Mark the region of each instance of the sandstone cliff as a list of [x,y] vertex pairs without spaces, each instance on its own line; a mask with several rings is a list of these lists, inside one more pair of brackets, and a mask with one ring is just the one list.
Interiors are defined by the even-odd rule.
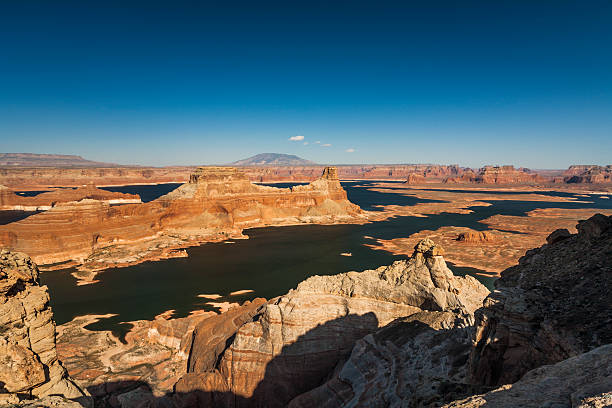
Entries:
[[[571,166],[567,171],[559,170],[540,171],[536,174],[524,169],[516,169],[512,166],[486,166],[480,169],[474,169],[452,165],[408,164],[402,165],[364,165],[337,165],[339,177],[344,180],[405,180],[411,184],[446,183],[482,183],[505,184],[562,183],[611,183],[612,166]],[[192,166],[175,166],[173,167],[100,167],[66,168],[40,167],[36,168],[10,167],[0,167],[0,184],[11,188],[28,189],[48,188],[54,186],[75,187],[90,183],[101,185],[176,183],[186,182],[196,167]],[[309,182],[317,179],[325,166],[311,165],[299,166],[249,166],[240,168],[252,182]]]
[[112,206],[107,202],[89,199],[59,204],[44,212],[0,227],[0,244],[10,249],[28,253],[37,263],[46,264],[72,260],[93,270],[136,263],[151,259],[158,259],[185,254],[174,250],[208,241],[217,241],[233,237],[241,237],[243,228],[259,226],[310,223],[332,223],[364,221],[360,208],[349,202],[334,169],[325,169],[323,176],[308,185],[289,188],[277,188],[252,184],[244,173],[234,168],[210,167],[198,169],[191,175],[190,181],[168,194],[148,203]]
[[517,381],[529,370],[547,364],[552,364],[588,351],[601,345],[612,343],[610,292],[612,285],[612,267],[610,263],[612,243],[612,219],[599,214],[577,224],[578,234],[554,234],[558,239],[550,239],[551,244],[529,251],[519,260],[519,264],[504,271],[496,283],[496,290],[485,300],[484,307],[476,313],[476,345],[471,357],[471,376],[474,383],[492,385],[511,383]]
[[57,357],[56,348],[55,329],[47,288],[39,286],[37,267],[30,258],[21,254],[0,250],[0,362],[0,405],[4,402],[16,402],[21,399],[59,395],[72,399],[78,399],[84,403],[88,402],[87,394],[69,378],[65,369]]
[[[218,361],[213,365],[214,358],[207,357],[204,367],[191,366],[189,375],[176,386],[179,392],[197,392],[200,407],[212,402],[219,406],[284,406],[295,397],[318,386],[350,352],[357,340],[400,318],[427,311],[443,314],[442,320],[455,321],[443,313],[452,309],[469,321],[470,314],[479,307],[489,291],[472,277],[456,277],[447,267],[441,255],[441,249],[426,239],[418,245],[412,258],[406,261],[399,261],[390,266],[362,272],[351,272],[333,276],[314,276],[299,284],[296,289],[264,305],[259,312],[237,330],[233,339],[219,355]],[[198,353],[192,352],[190,359],[200,359]],[[467,326],[459,322],[462,318],[458,317],[457,327]],[[198,350],[197,340],[192,350]]]
[[11,210],[34,211],[48,210],[57,205],[87,199],[99,201],[111,204],[141,203],[140,198],[136,195],[108,191],[96,188],[93,184],[89,184],[73,189],[61,189],[42,193],[32,197],[27,197],[19,195],[4,186],[0,186],[0,210]]
[[510,165],[503,166],[485,166],[476,173],[470,172],[466,172],[458,177],[445,179],[445,183],[468,183],[491,184],[529,184],[551,182],[552,179],[533,173],[528,169],[521,168],[517,169]]
[[612,345],[608,344],[552,365],[545,365],[528,372],[516,383],[503,386],[485,394],[473,396],[444,406],[446,408],[505,407],[509,408],[520,407],[530,408],[551,407],[600,408],[612,406]]
[[434,406],[470,395],[473,387],[469,383],[466,364],[471,348],[473,332],[473,315],[464,312],[438,311],[423,311],[406,317],[399,318],[388,325],[356,342],[348,360],[335,369],[331,378],[322,385],[293,399],[288,407],[314,407],[329,408],[355,406],[372,407],[413,407]]
[[612,182],[612,165],[603,166],[591,165],[573,165],[568,168],[568,170],[563,173],[563,181],[566,183],[587,183],[592,184],[596,183],[603,184]]

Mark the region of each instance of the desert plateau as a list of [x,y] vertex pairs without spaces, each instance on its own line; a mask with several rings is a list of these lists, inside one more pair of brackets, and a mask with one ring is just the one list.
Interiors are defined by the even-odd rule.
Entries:
[[1,2],[0,8],[0,408],[612,408],[612,54],[611,1],[516,2],[274,1],[41,1]]

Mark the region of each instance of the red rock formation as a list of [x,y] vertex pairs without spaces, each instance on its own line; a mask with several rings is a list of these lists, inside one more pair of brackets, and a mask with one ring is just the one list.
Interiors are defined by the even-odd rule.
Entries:
[[551,178],[540,176],[532,172],[528,169],[521,168],[517,169],[510,165],[504,166],[486,166],[480,169],[477,173],[467,172],[459,177],[453,177],[445,180],[446,183],[465,183],[492,184],[529,184],[551,182]]
[[60,189],[39,194],[32,197],[26,197],[18,195],[13,191],[3,186],[0,186],[0,210],[15,210],[32,211],[47,210],[54,206],[59,204],[88,199],[114,204],[138,203],[142,202],[137,195],[112,192],[96,188],[93,184],[89,184],[73,189],[69,188],[65,189]]
[[499,241],[501,239],[497,235],[489,231],[469,231],[460,233],[457,237],[457,241],[468,243],[494,243]]
[[307,185],[283,189],[252,184],[242,172],[234,168],[210,167],[198,169],[191,177],[190,181],[165,196],[151,202],[142,204],[129,204],[112,207],[108,203],[88,199],[56,205],[48,211],[0,227],[0,245],[28,253],[38,262],[45,264],[71,260],[88,264],[95,269],[172,256],[172,250],[206,241],[225,239],[229,236],[240,236],[242,228],[269,225],[298,224],[306,222],[335,223],[361,219],[361,210],[349,201],[332,169],[328,169],[321,178]]
[[603,166],[591,165],[573,165],[568,168],[568,170],[563,173],[563,181],[566,183],[578,183],[603,184],[612,182],[612,165]]
[[[338,177],[343,180],[355,179],[378,180],[406,180],[411,184],[444,183],[525,184],[560,182],[579,183],[611,183],[612,166],[571,166],[562,176],[560,171],[542,171],[536,175],[527,169],[516,169],[512,166],[486,166],[475,171],[455,165],[406,164],[408,165],[352,165],[338,166]],[[27,189],[48,188],[54,186],[72,187],[92,183],[99,185],[151,184],[175,182],[186,182],[195,168],[190,166],[157,168],[127,167],[112,167],[52,168],[48,167],[26,168],[0,167],[0,184],[17,189]],[[255,167],[251,166],[239,167],[252,182],[309,182],[314,180],[323,172],[324,166],[274,166]]]
[[[108,331],[87,331],[86,326],[105,316],[80,316],[58,327],[58,354],[72,377],[88,389],[96,399],[96,406],[115,406],[132,407],[146,400],[152,401],[172,391],[174,385],[186,371],[189,352],[192,343],[194,328],[201,322],[209,318],[218,316],[213,311],[180,318],[170,318],[171,313],[161,314],[151,321],[142,320],[129,322],[132,327],[122,342]],[[146,384],[146,390],[134,386],[140,384]]]
[[93,167],[71,168],[50,168],[46,167],[28,168],[0,167],[0,184],[11,188],[23,190],[28,189],[42,189],[52,187],[76,187],[91,183],[98,185],[151,184],[178,182],[186,182],[195,167],[173,167],[153,168],[131,167]]

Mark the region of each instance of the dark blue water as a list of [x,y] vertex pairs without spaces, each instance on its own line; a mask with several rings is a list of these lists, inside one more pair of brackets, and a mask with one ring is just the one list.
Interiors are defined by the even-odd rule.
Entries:
[[32,215],[39,213],[41,211],[31,211],[9,210],[2,210],[0,213],[0,225],[4,225],[7,224],[24,219]]
[[[224,297],[215,301],[241,301],[258,297],[271,298],[285,293],[309,276],[335,274],[352,270],[365,270],[388,264],[404,256],[395,256],[385,251],[374,250],[364,245],[375,241],[367,237],[386,239],[405,237],[425,229],[433,230],[446,225],[462,226],[482,230],[489,228],[479,221],[496,214],[520,216],[536,208],[612,208],[612,201],[590,196],[588,203],[487,200],[492,206],[474,206],[471,214],[444,213],[427,217],[400,217],[362,225],[311,225],[246,229],[249,240],[233,240],[228,243],[211,243],[187,249],[189,257],[141,264],[132,267],[109,269],[98,275],[100,282],[92,285],[77,286],[69,270],[44,272],[41,277],[42,283],[49,286],[56,322],[61,325],[79,315],[116,313],[120,316],[102,320],[88,328],[95,329],[108,329],[120,334],[130,329],[120,322],[151,318],[167,310],[176,309],[176,316],[184,316],[194,309],[213,310],[206,299],[198,298],[197,294],[219,294]],[[350,200],[366,209],[376,209],[376,205],[396,204],[401,205],[413,205],[424,200],[399,194],[374,192],[364,188],[370,183],[361,181],[343,183]],[[450,266],[457,275],[471,274],[491,288],[494,279],[476,274],[478,269]],[[150,190],[152,186],[124,186],[123,192],[141,193],[140,188]],[[255,292],[239,296],[229,296],[230,292],[247,289]],[[166,184],[156,194],[169,188]],[[353,256],[341,256],[349,252]]]
[[22,196],[27,197],[31,197],[36,196],[42,193],[48,192],[50,190],[38,190],[36,191],[24,191],[16,192],[16,194]]
[[163,183],[165,184],[147,185],[132,185],[120,186],[98,187],[101,189],[113,192],[116,192],[132,194],[136,194],[140,196],[142,202],[148,202],[156,199],[178,188],[183,183]]

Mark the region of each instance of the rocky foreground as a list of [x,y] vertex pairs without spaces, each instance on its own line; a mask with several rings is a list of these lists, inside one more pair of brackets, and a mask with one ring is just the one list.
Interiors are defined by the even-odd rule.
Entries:
[[83,402],[85,406],[89,405],[88,393],[72,381],[68,376],[66,370],[57,357],[55,334],[55,324],[49,302],[49,297],[46,287],[39,286],[37,267],[30,258],[21,254],[0,250],[0,406],[18,402],[22,397],[29,398],[35,397],[39,398],[59,394],[72,399]]
[[[578,224],[578,234],[557,230],[543,247],[528,252],[517,265],[503,272],[492,294],[472,277],[455,277],[445,264],[442,249],[429,240],[420,241],[411,258],[375,270],[311,277],[285,295],[266,302],[263,298],[212,317],[197,316],[197,324],[156,322],[139,328],[140,354],[115,354],[111,360],[115,366],[146,357],[149,348],[163,343],[170,354],[176,382],[172,390],[162,392],[167,385],[145,383],[157,381],[155,376],[143,377],[132,371],[132,380],[112,381],[112,375],[102,373],[88,380],[87,388],[95,391],[97,405],[117,407],[317,407],[408,407],[435,406],[458,407],[603,407],[612,405],[612,311],[609,294],[612,287],[612,217],[597,215]],[[43,396],[32,391],[36,386],[27,385],[25,397]],[[16,269],[18,264],[4,262],[4,269]],[[30,288],[37,288],[35,278],[27,278]],[[28,270],[35,268],[25,257]],[[24,370],[21,377],[28,378],[31,374]],[[77,354],[70,364],[77,367]],[[47,344],[53,333],[46,332]]]

